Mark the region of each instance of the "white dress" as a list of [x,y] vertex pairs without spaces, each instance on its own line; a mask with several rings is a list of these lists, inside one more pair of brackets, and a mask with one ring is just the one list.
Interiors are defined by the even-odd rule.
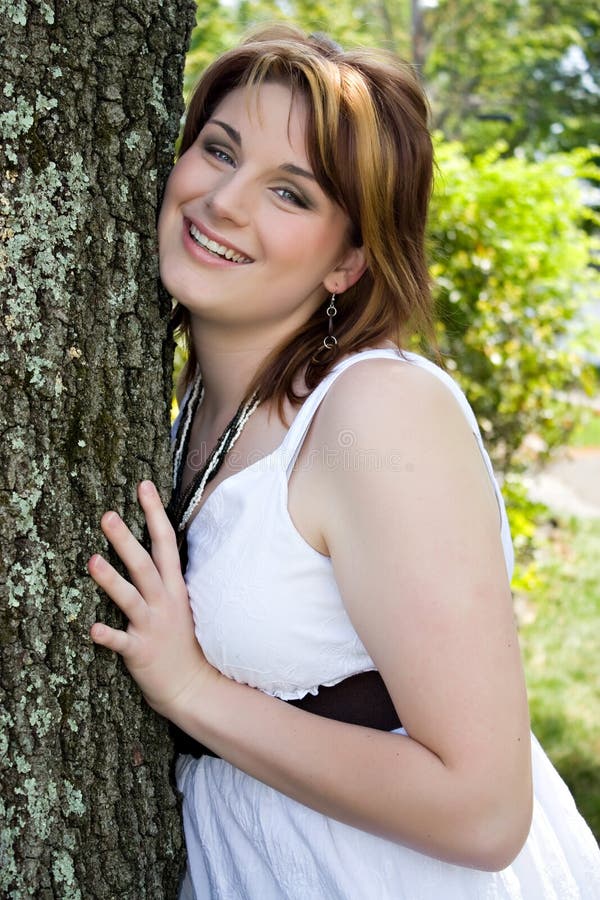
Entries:
[[[181,795],[189,866],[180,898],[200,900],[506,900],[600,900],[600,854],[592,833],[577,811],[569,791],[533,736],[532,755],[535,804],[531,832],[523,849],[511,866],[496,874],[445,863],[334,820],[300,804],[218,758],[181,756],[176,767]],[[282,444],[271,454],[218,484],[189,527],[187,583],[197,636],[209,662],[226,675],[281,699],[296,699],[362,671],[375,668],[346,614],[329,559],[312,548],[295,529],[287,510],[287,481],[314,413],[334,380],[348,367],[368,358],[392,358],[424,368],[447,384],[470,423],[495,486],[502,517],[501,537],[508,571],[512,572],[513,554],[503,502],[472,411],[456,383],[439,368],[418,355],[391,350],[365,350],[341,361],[303,403]],[[333,462],[342,464],[350,448],[341,437]]]

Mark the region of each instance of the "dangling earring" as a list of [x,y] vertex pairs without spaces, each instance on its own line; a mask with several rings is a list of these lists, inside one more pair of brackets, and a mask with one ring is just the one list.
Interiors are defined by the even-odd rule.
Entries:
[[326,313],[329,318],[328,335],[324,338],[323,345],[326,350],[334,350],[337,346],[337,339],[333,334],[333,318],[337,313],[337,309],[335,305],[336,293],[333,292],[330,299],[329,305],[327,308]]
[[321,346],[313,357],[313,361],[317,363],[324,362],[319,357],[325,352],[329,353],[333,351],[334,354],[338,343],[337,339],[333,333],[333,318],[337,313],[337,309],[335,305],[336,297],[336,293],[333,291],[326,312],[329,320],[328,333],[324,338]]

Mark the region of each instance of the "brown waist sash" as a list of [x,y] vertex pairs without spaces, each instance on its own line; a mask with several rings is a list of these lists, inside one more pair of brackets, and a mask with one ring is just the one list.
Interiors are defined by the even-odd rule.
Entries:
[[[391,731],[402,726],[384,682],[378,671],[368,671],[349,677],[331,687],[320,687],[316,695],[308,694],[298,700],[282,701],[315,714],[331,719],[384,731]],[[171,726],[175,750],[198,758],[203,755],[218,757],[213,751],[198,742],[174,725]]]

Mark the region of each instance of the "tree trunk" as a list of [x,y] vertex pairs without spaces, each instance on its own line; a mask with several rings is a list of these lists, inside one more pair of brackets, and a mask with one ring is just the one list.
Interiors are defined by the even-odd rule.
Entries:
[[137,481],[150,476],[168,498],[170,461],[168,429],[172,349],[166,333],[170,302],[158,289],[155,220],[181,114],[182,67],[195,7],[191,0],[12,0],[2,3],[0,43],[2,127],[0,216],[2,292],[0,358],[1,484],[0,741],[1,793],[0,896],[10,898],[174,898],[183,851],[178,810],[170,779],[171,747],[164,722],[151,714],[118,658],[92,645],[87,632],[94,620],[121,621],[87,575],[86,561],[94,551],[106,551],[98,520],[105,509],[117,509],[140,533],[142,519],[135,497]]
[[422,78],[424,66],[426,61],[426,52],[425,48],[426,40],[424,25],[423,12],[420,0],[411,0],[411,31],[412,63],[416,67],[418,75]]

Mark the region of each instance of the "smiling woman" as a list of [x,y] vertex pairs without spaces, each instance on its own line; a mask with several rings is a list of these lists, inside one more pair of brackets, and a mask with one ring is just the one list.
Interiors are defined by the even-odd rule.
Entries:
[[509,585],[513,555],[504,505],[472,411],[455,382],[437,365],[403,349],[412,328],[432,334],[424,237],[433,165],[425,99],[411,70],[390,55],[341,50],[326,39],[282,27],[263,31],[216,61],[203,76],[190,104],[180,156],[169,179],[159,221],[161,277],[177,301],[175,319],[189,344],[190,356],[180,389],[181,413],[174,427],[174,488],[169,520],[152,483],[138,486],[153,547],[148,555],[114,512],[104,515],[102,530],[129,569],[131,584],[98,555],[89,560],[90,572],[130,619],[126,632],[95,623],[93,641],[121,654],[149,704],[176,725],[188,864],[180,899],[285,900],[399,900],[519,900],[600,896],[600,854],[567,789],[531,733]]
[[214,329],[221,329],[224,319],[232,326],[260,324],[262,334],[274,347],[313,315],[324,300],[324,289],[341,292],[359,278],[365,267],[363,248],[350,245],[348,215],[320,187],[310,169],[305,140],[306,102],[300,94],[294,97],[286,84],[269,82],[259,86],[238,87],[222,98],[187,150],[180,157],[169,180],[159,222],[161,279],[210,341]]

